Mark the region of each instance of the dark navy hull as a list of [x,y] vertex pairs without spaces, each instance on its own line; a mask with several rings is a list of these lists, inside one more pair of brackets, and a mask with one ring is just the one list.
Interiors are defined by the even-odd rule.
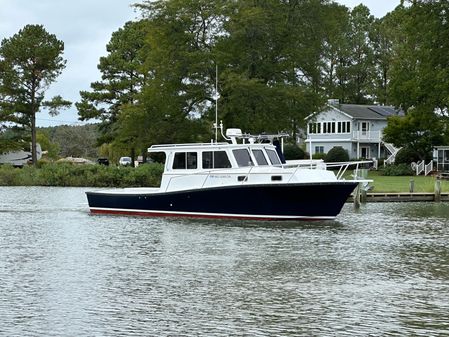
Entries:
[[137,193],[133,194],[123,193],[86,192],[91,213],[102,214],[118,214],[152,216],[177,216],[273,220],[289,220],[332,219],[336,217],[351,193],[357,185],[357,182],[343,181],[339,182],[296,184],[244,185],[209,188],[163,193]]

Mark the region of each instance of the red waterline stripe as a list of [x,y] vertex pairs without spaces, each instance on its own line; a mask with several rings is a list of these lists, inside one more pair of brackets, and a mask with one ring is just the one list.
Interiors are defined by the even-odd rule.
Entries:
[[91,214],[108,215],[119,215],[134,216],[157,217],[171,217],[194,218],[217,219],[225,219],[248,220],[273,221],[290,221],[294,220],[309,221],[329,220],[331,219],[309,218],[300,217],[296,218],[286,218],[264,217],[259,217],[231,215],[218,215],[196,214],[190,214],[168,213],[149,212],[129,211],[105,210],[91,209]]

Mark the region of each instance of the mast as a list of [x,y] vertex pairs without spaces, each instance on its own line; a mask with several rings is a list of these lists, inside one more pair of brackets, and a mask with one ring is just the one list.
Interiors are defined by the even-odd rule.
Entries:
[[218,66],[216,63],[216,71],[215,96],[215,125],[214,123],[215,131],[215,143],[219,142],[218,141],[218,96],[219,98],[218,91]]

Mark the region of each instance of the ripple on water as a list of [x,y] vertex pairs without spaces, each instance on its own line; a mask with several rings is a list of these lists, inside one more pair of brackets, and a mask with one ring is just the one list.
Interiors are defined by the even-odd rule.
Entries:
[[348,204],[336,221],[324,222],[285,223],[174,219],[156,219],[89,215],[83,189],[39,188],[0,188],[0,312],[1,316],[0,333],[9,336],[89,336],[94,335],[221,336],[238,335],[247,336],[374,335],[449,335],[447,315],[449,311],[449,252],[447,244],[449,237],[449,210],[447,204],[366,204],[356,211]]

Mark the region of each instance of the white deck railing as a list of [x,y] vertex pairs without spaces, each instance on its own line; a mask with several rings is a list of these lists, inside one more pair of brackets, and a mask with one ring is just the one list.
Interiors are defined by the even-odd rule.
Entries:
[[382,138],[382,134],[381,131],[353,131],[353,139],[359,141],[367,141],[380,142]]
[[[191,185],[193,177],[197,179],[196,183],[199,188],[204,188],[212,175],[226,176],[226,178],[237,177],[242,177],[242,180],[237,182],[241,184],[245,184],[250,182],[249,177],[254,176],[275,176],[277,175],[284,176],[286,182],[289,183],[299,169],[314,169],[319,170],[334,169],[338,169],[336,176],[337,180],[345,180],[344,176],[348,168],[355,166],[354,174],[352,176],[353,180],[367,180],[361,174],[362,165],[368,164],[372,164],[372,161],[357,161],[351,162],[325,163],[321,160],[305,160],[295,165],[290,164],[282,165],[284,167],[295,168],[295,170],[286,170],[286,172],[260,172],[262,171],[253,172],[256,167],[255,166],[247,167],[247,169],[242,170],[241,168],[227,169],[225,173],[222,169],[217,169],[194,172],[187,175],[171,175],[167,176],[167,181],[160,188],[166,192],[172,190],[174,184],[184,178],[188,178]],[[231,182],[235,183],[235,179]]]
[[433,171],[433,161],[430,161],[429,164],[425,165],[425,176],[426,176]]
[[414,167],[415,165],[415,173],[416,175],[420,175],[424,170],[425,168],[425,164],[424,159],[423,161],[416,163],[415,163]]

